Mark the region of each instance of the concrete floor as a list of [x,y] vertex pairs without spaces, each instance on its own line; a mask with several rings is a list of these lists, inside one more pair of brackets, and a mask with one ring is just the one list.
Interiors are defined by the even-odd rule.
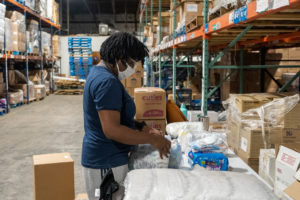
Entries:
[[4,116],[0,116],[0,200],[33,200],[33,172],[32,155],[49,153],[70,152],[75,164],[75,194],[85,192],[81,166],[80,164],[81,154],[81,145],[84,132],[83,127],[82,96],[61,96],[51,95],[39,102],[34,102],[29,105],[24,105],[16,109],[12,109],[10,113]]

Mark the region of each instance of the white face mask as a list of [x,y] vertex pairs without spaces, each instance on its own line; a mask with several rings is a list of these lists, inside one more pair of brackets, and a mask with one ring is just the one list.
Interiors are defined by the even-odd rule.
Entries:
[[119,68],[118,63],[117,64],[118,72],[118,76],[119,80],[123,80],[129,77],[135,72],[135,68],[137,64],[135,61],[134,66],[134,67],[129,66],[126,62],[126,65],[127,67],[122,73]]

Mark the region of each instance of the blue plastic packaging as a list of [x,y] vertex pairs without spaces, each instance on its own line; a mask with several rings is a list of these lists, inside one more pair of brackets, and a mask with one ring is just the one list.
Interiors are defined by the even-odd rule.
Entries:
[[220,153],[203,153],[190,151],[188,155],[191,160],[192,158],[193,162],[193,166],[197,164],[205,168],[207,168],[213,171],[228,171],[228,165],[229,167],[228,159],[226,156]]

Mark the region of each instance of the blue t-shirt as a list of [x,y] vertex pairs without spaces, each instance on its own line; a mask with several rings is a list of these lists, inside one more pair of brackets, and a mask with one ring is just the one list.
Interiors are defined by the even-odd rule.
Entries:
[[93,66],[85,83],[83,98],[84,122],[85,136],[84,134],[82,149],[82,164],[84,167],[96,169],[112,168],[127,164],[128,162],[128,154],[132,146],[119,143],[113,140],[107,139],[102,129],[102,127],[98,113],[99,110],[114,110],[120,112],[120,124],[135,129],[134,117],[136,110],[134,102],[125,89],[119,79],[110,72],[107,68],[100,66]]

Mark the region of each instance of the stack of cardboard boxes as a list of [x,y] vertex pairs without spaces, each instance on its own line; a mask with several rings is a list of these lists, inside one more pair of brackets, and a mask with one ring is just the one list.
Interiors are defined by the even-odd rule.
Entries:
[[12,43],[8,45],[10,46],[11,44],[12,48],[11,51],[15,51],[24,52],[26,49],[26,35],[25,18],[23,14],[17,11],[7,11],[6,13],[6,17],[10,19],[11,23],[11,29],[12,33],[10,33],[12,36],[12,40],[6,42]]
[[162,134],[165,134],[166,126],[166,93],[163,89],[159,88],[148,87],[146,88],[135,88],[134,91],[134,99],[136,107],[136,115],[135,117],[137,121],[145,121],[148,126],[157,129],[161,130]]
[[[250,109],[259,107],[266,103],[270,102],[273,100],[285,97],[285,95],[263,93],[261,94],[233,95],[229,98],[233,99],[227,111],[228,135],[228,143],[231,148],[247,163],[256,171],[258,171],[260,150],[265,147],[269,148],[273,147],[277,144],[300,142],[300,104],[298,104],[289,112],[283,117],[282,122],[275,126],[270,127],[266,126],[265,129],[265,135],[263,138],[263,132],[260,123],[259,115],[247,116],[242,115],[242,113]],[[252,126],[252,124],[259,124],[259,126]]]
[[135,70],[135,73],[128,78],[124,80],[121,81],[128,93],[131,97],[134,97],[134,89],[142,87],[142,79],[144,75],[144,70],[141,62],[139,62],[138,65]]

